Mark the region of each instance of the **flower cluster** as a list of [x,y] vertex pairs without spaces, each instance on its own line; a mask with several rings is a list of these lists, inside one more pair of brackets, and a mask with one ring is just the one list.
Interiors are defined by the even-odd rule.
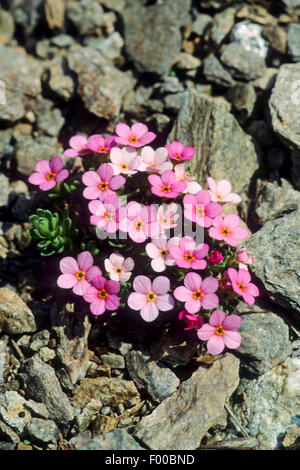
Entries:
[[[98,134],[87,137],[77,135],[72,137],[63,155],[69,159],[80,156],[84,161],[85,170],[76,186],[71,170],[63,169],[63,160],[58,156],[49,161],[43,160],[37,163],[35,172],[29,178],[29,182],[38,186],[43,191],[55,190],[63,204],[76,214],[81,221],[77,226],[82,244],[76,242],[71,253],[60,261],[60,274],[56,282],[61,289],[68,289],[88,303],[91,313],[97,316],[126,307],[135,315],[137,311],[145,322],[151,322],[169,312],[186,324],[185,330],[196,330],[199,340],[207,342],[207,351],[213,355],[221,353],[225,348],[234,349],[240,346],[241,336],[237,330],[241,327],[241,317],[233,313],[239,299],[252,306],[260,292],[252,280],[247,267],[255,262],[244,249],[235,251],[241,241],[246,239],[249,234],[237,213],[228,213],[222,217],[223,205],[227,203],[237,204],[242,200],[238,194],[233,193],[230,182],[224,179],[217,181],[209,176],[207,189],[201,187],[187,164],[194,158],[195,148],[176,141],[155,149],[148,145],[157,137],[145,124],[137,123],[130,126],[119,122],[115,129],[115,134],[107,137]],[[68,177],[74,192],[69,191],[69,200],[63,200],[61,188]],[[96,246],[99,257],[94,261],[95,253],[82,247]],[[94,167],[95,157],[99,158],[99,167]]]

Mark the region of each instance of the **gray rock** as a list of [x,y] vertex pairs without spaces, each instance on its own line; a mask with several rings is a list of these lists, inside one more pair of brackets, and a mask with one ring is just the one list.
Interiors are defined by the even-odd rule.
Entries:
[[58,428],[54,421],[50,420],[46,420],[38,418],[33,418],[27,425],[24,431],[24,433],[28,439],[40,444],[51,443],[56,443],[59,438],[60,433]]
[[270,220],[243,245],[250,255],[255,255],[255,264],[252,268],[253,272],[262,282],[267,293],[271,300],[285,308],[295,311],[300,311],[300,294],[299,290],[300,272],[300,262],[298,254],[300,247],[300,211],[296,211],[275,220]]
[[[272,312],[262,313],[262,309],[256,306],[250,307],[258,313],[242,314],[242,324],[239,331],[242,336],[242,343],[237,352],[239,356],[241,355],[241,367],[254,374],[261,375],[281,363],[291,355],[291,344],[289,338],[289,328],[279,316]],[[236,307],[236,312],[240,314],[250,309],[246,304],[242,303]]]
[[168,76],[170,77],[166,77],[161,87],[160,86],[160,91],[163,93],[178,93],[184,91],[184,87],[183,86],[179,80],[178,77],[174,77]]
[[85,431],[84,431],[71,438],[68,442],[71,446],[72,449],[76,449],[76,450],[83,446],[88,442],[92,440],[92,435],[91,431],[87,430]]
[[262,76],[266,71],[265,59],[255,54],[251,51],[247,51],[239,44],[234,42],[225,46],[221,55],[221,60],[229,69],[232,75],[237,79],[252,80]]
[[54,350],[47,347],[42,347],[39,351],[39,356],[42,360],[42,361],[46,363],[56,358],[56,354]]
[[74,40],[72,36],[65,34],[59,34],[51,38],[51,44],[52,44],[60,48],[65,48],[70,47],[73,43],[74,45]]
[[4,287],[5,288],[0,288],[0,332],[10,334],[16,334],[31,333],[36,331],[36,325],[34,317],[31,311],[19,296],[9,289]]
[[214,16],[213,23],[210,32],[210,37],[215,45],[220,45],[224,39],[233,27],[236,12],[235,8],[227,8]]
[[171,94],[165,96],[164,99],[165,107],[169,110],[173,112],[178,112],[180,109],[182,105],[184,97],[185,96],[183,92],[179,93]]
[[0,174],[0,185],[1,189],[0,196],[0,207],[8,206],[7,205],[9,200],[9,196],[10,190],[9,180],[4,174]]
[[227,354],[220,359],[215,361],[209,369],[199,367],[188,380],[184,381],[173,395],[166,399],[149,415],[143,418],[138,424],[135,430],[135,435],[152,450],[192,450],[198,448],[205,433],[217,423],[223,413],[225,402],[229,399],[239,382],[239,360],[232,355]]
[[99,413],[102,407],[102,403],[100,400],[96,399],[91,399],[86,405],[83,409],[80,414],[76,415],[76,427],[79,432],[82,432],[86,430],[89,426],[92,421]]
[[64,0],[46,0],[44,7],[45,13],[45,17],[49,28],[52,30],[60,29],[61,30],[63,29],[65,17],[65,4]]
[[183,331],[182,328],[174,327],[167,327],[162,333],[151,345],[150,351],[151,355],[154,359],[172,367],[185,366],[192,360],[199,346],[199,341],[196,336]]
[[29,410],[32,416],[35,417],[39,418],[48,419],[49,417],[49,413],[45,405],[41,403],[36,402],[30,399],[31,400],[27,400],[24,404],[25,408]]
[[12,16],[8,11],[1,9],[0,10],[0,44],[4,45],[9,43],[13,37],[14,33],[14,21]]
[[[211,176],[218,180],[223,179],[225,174],[227,179],[231,181],[234,192],[240,192],[244,188],[248,188],[251,179],[258,167],[259,155],[250,137],[242,129],[233,115],[229,113],[226,106],[215,99],[202,94],[202,95],[193,90],[189,90],[184,93],[183,105],[169,137],[169,141],[177,140],[181,141],[186,145],[191,145],[195,147],[195,156],[191,162],[191,167],[199,182],[204,187],[207,183],[207,176]],[[241,155],[245,156],[242,160]]]
[[300,71],[300,63],[295,64],[285,64],[281,66],[275,83],[269,103],[271,114],[273,127],[275,131],[284,141],[289,147],[300,150],[300,81],[299,77]]
[[29,347],[30,351],[34,352],[38,352],[42,347],[47,346],[48,343],[50,338],[50,332],[47,330],[43,330],[41,331],[40,331],[34,335],[33,334],[32,340]]
[[116,429],[96,438],[95,438],[81,447],[77,450],[130,450],[145,450],[137,442],[132,436],[122,429]]
[[[125,47],[130,60],[134,63],[135,68],[140,72],[148,72],[160,75],[168,74],[181,48],[181,37],[180,28],[189,22],[189,16],[190,0],[179,0],[175,2],[171,0],[167,0],[163,3],[144,7],[137,3],[124,10],[122,14],[124,23]],[[156,44],[153,48],[153,40],[154,36],[156,40]]]
[[31,415],[28,410],[24,407],[25,399],[15,391],[7,391],[0,395],[0,419],[14,431],[19,435],[21,435],[24,429],[27,424],[31,419]]
[[91,327],[88,317],[87,315],[81,320],[77,320],[74,316],[74,312],[69,312],[66,307],[64,310],[57,315],[55,326],[52,327],[52,331],[57,341],[56,356],[60,364],[66,371],[72,384],[76,384],[78,380],[85,377],[88,366],[89,353],[88,348],[88,337]]
[[295,423],[287,428],[285,436],[282,442],[283,447],[287,450],[299,450],[300,448],[300,428]]
[[199,36],[202,36],[204,33],[208,25],[212,23],[212,19],[213,20],[211,16],[207,14],[198,14],[195,20],[192,24],[192,32]]
[[49,69],[48,85],[50,89],[54,94],[63,99],[67,101],[73,96],[75,88],[75,84],[73,79],[70,75],[67,69],[66,62],[65,58],[56,58],[49,63]]
[[104,13],[102,8],[98,0],[81,0],[77,1],[73,0],[69,0],[67,3],[66,12],[66,16],[73,24],[76,28],[80,35],[91,35],[97,32],[103,23],[103,17]]
[[37,25],[41,22],[44,11],[43,5],[44,1],[42,0],[26,0],[26,2],[18,0],[10,0],[8,3],[9,10],[14,18],[15,22],[23,31],[26,37],[30,36],[33,32]]
[[[0,437],[1,441],[3,439],[8,442],[14,444],[18,444],[20,441],[20,439],[16,433],[6,424],[2,421],[0,419]],[[0,448],[1,450],[1,446]]]
[[268,51],[265,41],[262,37],[262,26],[256,23],[252,23],[247,20],[246,21],[238,22],[235,26],[232,31],[232,40],[241,45],[245,51],[250,51],[254,54],[262,58],[266,58]]
[[66,395],[62,390],[53,368],[49,365],[45,364],[42,360],[37,357],[34,357],[29,360],[27,370],[27,376],[26,391],[29,397],[36,401],[43,403],[49,411],[50,418],[57,423],[63,425],[73,420],[74,414],[73,410]]
[[126,0],[101,0],[100,3],[104,5],[107,8],[113,10],[117,12],[122,12],[124,9],[126,5]]
[[[175,64],[176,68],[180,69],[181,70],[191,71],[195,72],[201,65],[201,60],[193,55],[186,52],[180,52],[180,53],[177,57]],[[170,78],[177,78],[175,77],[167,77]]]
[[122,37],[119,32],[115,31],[111,35],[104,39],[97,39],[93,38],[88,40],[87,46],[94,49],[99,51],[106,59],[111,60],[117,59],[121,54],[121,50],[124,45],[124,41]]
[[212,56],[204,58],[203,67],[203,73],[207,81],[226,87],[232,87],[235,83],[235,82],[230,73],[226,70],[224,68],[216,57]]
[[10,364],[10,355],[8,345],[7,346],[8,341],[8,337],[7,337],[6,341],[4,336],[0,341],[0,385],[4,383],[4,374],[8,368]]
[[126,356],[126,363],[127,369],[132,379],[140,390],[145,390],[155,402],[159,403],[176,391],[176,390],[180,383],[178,377],[169,369],[155,362],[148,354],[141,351],[137,351],[133,350],[128,352]]
[[6,84],[6,105],[0,104],[0,120],[9,121],[16,121],[23,117],[28,110],[34,108],[35,99],[41,91],[41,81],[42,67],[38,61],[25,53],[10,47],[0,45],[1,78]]
[[281,179],[282,186],[279,186],[275,183],[268,182],[262,186],[256,199],[254,209],[255,219],[260,225],[264,225],[268,221],[282,217],[292,212],[300,209],[300,193],[294,190],[286,180]]
[[290,12],[297,13],[295,14],[300,13],[300,0],[282,0],[285,5],[287,10]]
[[27,135],[21,135],[17,137],[17,142],[15,146],[15,157],[16,169],[25,176],[29,176],[34,170],[36,164],[41,158],[41,154],[43,157],[43,159],[50,159],[57,154],[62,150],[60,145],[58,145],[56,138],[52,137],[45,136],[41,136],[33,140],[32,137]]
[[252,82],[253,86],[261,90],[268,90],[272,89],[275,83],[277,75],[278,75],[278,69],[270,67],[271,68],[267,68],[263,76],[259,78],[258,78]]
[[115,120],[118,118],[124,97],[133,87],[135,83],[131,72],[123,72],[113,67],[97,50],[75,46],[70,49],[68,57],[68,62],[70,69],[76,73],[78,80],[78,92],[88,110],[97,116],[110,120]]
[[287,38],[287,47],[289,56],[291,57],[294,62],[299,62],[300,60],[300,24],[298,23],[290,23],[288,27]]
[[251,84],[247,83],[248,84],[238,84],[232,87],[228,92],[226,97],[233,105],[236,110],[241,113],[241,117],[249,118],[252,113],[257,99],[256,94],[254,88]]
[[39,97],[37,101],[35,111],[37,116],[36,121],[37,126],[40,132],[45,135],[54,136],[54,137],[58,135],[65,121],[59,108],[55,108],[52,101]]
[[274,450],[281,447],[281,442],[287,429],[300,413],[300,394],[299,390],[300,370],[300,358],[288,358],[283,364],[276,367],[254,380],[242,379],[236,393],[237,402],[233,407],[233,411],[241,423],[252,437],[256,437],[258,444],[258,449],[263,450]]
[[112,368],[120,369],[124,369],[125,367],[125,361],[123,356],[113,353],[110,353],[106,354],[102,354],[101,357],[103,363],[108,365]]

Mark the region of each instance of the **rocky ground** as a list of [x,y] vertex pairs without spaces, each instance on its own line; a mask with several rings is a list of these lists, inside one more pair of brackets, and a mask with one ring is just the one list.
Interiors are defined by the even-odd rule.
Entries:
[[[300,447],[300,209],[300,1],[138,0],[2,0],[0,12],[0,79],[6,83],[6,103],[0,105],[0,449],[193,449],[224,446],[252,449],[295,449]],[[37,207],[40,195],[26,184],[37,160],[61,154],[72,134],[111,132],[118,121],[127,122],[142,121],[165,138],[180,140],[197,148],[193,164],[200,183],[205,183],[208,173],[216,179],[228,178],[244,199],[237,209],[253,234],[245,244],[248,252],[257,258],[253,270],[261,291],[258,305],[252,308],[241,302],[237,309],[243,316],[241,348],[234,354],[228,353],[213,358],[206,354],[192,332],[184,331],[181,324],[165,325],[163,329],[136,321],[125,331],[126,318],[116,315],[97,321],[67,302],[55,287],[57,260],[40,259],[28,235],[28,217]]]

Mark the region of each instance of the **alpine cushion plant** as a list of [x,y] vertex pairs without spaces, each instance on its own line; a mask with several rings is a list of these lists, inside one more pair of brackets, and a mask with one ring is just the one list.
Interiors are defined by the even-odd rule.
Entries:
[[143,123],[128,124],[118,123],[113,135],[72,136],[64,153],[66,159],[77,157],[83,160],[85,171],[78,170],[78,166],[67,165],[70,169],[64,169],[62,157],[56,156],[51,161],[41,160],[36,166],[36,170],[29,178],[29,182],[38,187],[44,196],[41,207],[29,218],[32,225],[30,232],[43,256],[60,255],[61,259],[57,263],[57,286],[76,303],[86,306],[86,312],[96,318],[115,312],[121,316],[125,308],[132,317],[148,323],[156,322],[158,328],[164,320],[180,323],[188,336],[194,333],[212,355],[219,354],[226,348],[233,349],[238,348],[242,340],[240,333],[241,317],[235,314],[236,306],[241,300],[252,306],[259,293],[248,270],[255,261],[245,250],[238,248],[241,240],[247,238],[249,232],[242,224],[239,216],[233,213],[222,216],[223,204],[241,202],[240,196],[232,192],[231,183],[224,179],[217,181],[209,176],[207,189],[201,187],[185,162],[194,158],[195,149],[175,140],[164,147],[149,146],[157,136]]

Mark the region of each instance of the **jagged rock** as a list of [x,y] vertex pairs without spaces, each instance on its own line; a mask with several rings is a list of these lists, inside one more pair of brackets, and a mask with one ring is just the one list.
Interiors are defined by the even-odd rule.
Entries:
[[[160,75],[167,75],[181,49],[181,37],[180,28],[189,22],[189,16],[190,0],[179,0],[175,2],[168,0],[163,3],[144,7],[138,3],[135,3],[122,12],[124,24],[125,48],[130,59],[134,64],[136,69],[140,72],[148,72]],[[156,40],[156,45],[153,49],[153,40],[154,36]]]
[[203,73],[207,81],[226,87],[231,87],[236,84],[230,73],[226,70],[224,68],[221,64],[217,58],[211,55],[205,58],[203,64]]
[[249,118],[252,113],[257,99],[255,91],[253,85],[249,84],[238,84],[234,86],[228,91],[227,96],[228,101],[232,103],[234,107],[241,115],[241,117]]
[[133,450],[145,450],[137,442],[132,436],[122,429],[117,429],[107,433],[88,442],[78,449],[79,450]]
[[239,192],[244,188],[248,188],[253,175],[258,168],[259,155],[251,139],[242,129],[232,114],[227,110],[226,106],[215,99],[199,93],[193,90],[189,90],[184,93],[183,105],[169,137],[168,141],[177,140],[181,141],[186,145],[191,145],[195,147],[195,155],[191,162],[191,167],[199,183],[205,187],[207,183],[207,177],[211,176],[217,180],[221,180],[224,176],[231,181],[234,191]]
[[176,392],[166,399],[149,415],[143,418],[135,428],[135,435],[152,450],[192,450],[198,448],[206,432],[217,423],[223,412],[225,402],[229,399],[239,383],[239,360],[230,353],[215,361],[209,369],[199,367],[190,378],[182,383]]
[[0,185],[1,189],[0,196],[0,207],[8,206],[10,190],[9,180],[4,174],[0,174]]
[[62,150],[60,145],[57,142],[56,138],[48,136],[41,136],[33,140],[32,137],[27,135],[21,135],[17,137],[17,142],[15,146],[15,159],[14,161],[17,171],[26,176],[29,176],[34,170],[36,163],[41,160],[41,154],[44,159],[50,159],[60,152]]
[[24,407],[25,399],[15,391],[7,391],[0,395],[0,419],[8,426],[19,435],[21,435],[26,425],[31,419],[31,415],[28,410]]
[[180,382],[176,375],[169,369],[156,362],[147,354],[140,351],[133,350],[128,352],[126,356],[126,364],[128,372],[138,388],[138,389],[146,391],[157,404],[162,401],[174,392],[175,392],[180,383]]
[[39,62],[32,57],[28,55],[20,48],[14,48],[3,45],[0,45],[1,78],[6,84],[6,104],[0,104],[0,120],[15,122],[24,116],[29,109],[34,109],[35,99],[41,92],[41,81],[42,67]]
[[228,8],[217,14],[214,17],[212,26],[210,32],[210,37],[215,45],[219,46],[230,31],[233,26],[236,12],[235,8]]
[[256,438],[258,442],[258,449],[263,450],[274,450],[280,448],[280,442],[284,438],[284,434],[294,419],[296,419],[300,412],[300,394],[299,390],[300,372],[300,358],[288,358],[283,364],[276,367],[256,379],[242,379],[236,392],[235,403],[233,407],[233,411],[241,423],[251,436]]
[[[20,438],[19,438],[17,433],[16,433],[6,424],[2,421],[0,419],[0,439],[6,439],[4,440],[9,442],[7,443],[17,444],[20,442]],[[1,450],[1,446],[0,448]]]
[[257,278],[261,280],[267,293],[271,300],[285,308],[291,310],[300,312],[300,294],[299,290],[300,274],[300,265],[298,253],[300,248],[300,211],[296,211],[277,219],[267,221],[262,228],[258,231],[243,245],[250,255],[255,255],[255,263],[252,270]]
[[40,444],[51,443],[56,443],[59,438],[60,433],[58,428],[54,421],[50,420],[46,420],[38,418],[33,418],[27,425],[23,433],[31,440]]
[[77,1],[73,0],[68,0],[66,7],[66,16],[73,24],[78,31],[80,35],[91,35],[97,33],[100,29],[103,23],[104,17],[104,12],[98,0],[81,0]]
[[19,296],[10,289],[3,287],[5,288],[0,288],[0,332],[5,333],[12,334],[16,334],[31,333],[36,331],[36,325],[34,317],[31,311]]
[[105,58],[109,60],[113,60],[121,56],[121,50],[124,45],[124,41],[122,37],[118,31],[114,31],[111,35],[106,38],[102,39],[97,39],[93,38],[88,40],[87,46],[94,49],[99,51]]
[[[241,367],[254,374],[261,375],[285,360],[291,355],[292,350],[289,338],[289,329],[287,324],[283,321],[281,317],[271,311],[263,313],[266,310],[256,306],[252,306],[251,309],[258,312],[249,314],[245,313],[242,316],[242,324],[239,331],[242,336],[242,342],[237,352],[241,360]],[[240,314],[249,310],[249,306],[242,302],[236,308],[236,313]]]
[[287,37],[287,45],[288,53],[294,62],[299,62],[300,60],[300,42],[299,38],[300,32],[300,24],[296,23],[290,23],[288,28]]
[[36,123],[38,128],[41,133],[47,135],[56,137],[59,133],[65,121],[59,108],[55,108],[52,101],[39,97],[37,101],[35,111],[37,116],[36,119]]
[[229,69],[234,78],[241,79],[250,80],[254,80],[264,75],[266,71],[265,59],[257,55],[251,51],[247,51],[239,44],[234,42],[225,46],[221,55],[221,60]]
[[261,187],[255,202],[254,211],[255,219],[260,225],[264,225],[268,221],[282,217],[292,212],[300,209],[300,193],[294,190],[286,180],[282,179],[281,182],[282,186],[280,186],[276,183],[268,182]]
[[272,124],[275,131],[284,141],[289,147],[300,150],[300,81],[299,77],[300,71],[300,63],[294,64],[285,64],[280,67],[269,103],[272,120]]
[[74,412],[66,395],[62,390],[54,370],[50,365],[46,364],[38,357],[35,356],[29,360],[27,367],[27,372],[26,391],[29,397],[36,401],[43,403],[46,407],[48,409],[50,418],[57,423],[64,425],[73,420]]
[[5,10],[1,9],[0,10],[0,45],[4,45],[9,43],[13,37],[14,33],[14,23],[13,18],[9,12]]
[[192,32],[197,35],[201,37],[204,33],[209,24],[211,24],[213,19],[210,15],[200,13],[202,14],[197,14],[195,21],[192,24]]
[[97,51],[91,48],[84,48],[79,46],[75,46],[70,49],[68,57],[68,62],[70,69],[76,73],[78,80],[78,92],[88,110],[97,116],[110,120],[114,120],[118,118],[125,95],[132,89],[135,83],[131,71],[123,72],[112,66],[108,60]]

